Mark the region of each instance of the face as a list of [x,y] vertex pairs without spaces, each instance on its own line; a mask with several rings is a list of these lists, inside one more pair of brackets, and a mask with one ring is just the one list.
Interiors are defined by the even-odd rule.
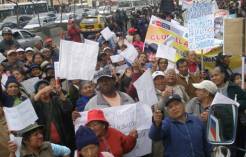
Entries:
[[24,76],[17,70],[13,71],[12,73],[18,82],[20,82],[24,80]]
[[155,88],[156,88],[161,91],[164,91],[165,89],[165,84],[166,86],[165,81],[165,77],[163,76],[157,76],[156,78],[155,76],[154,82]]
[[178,69],[180,74],[184,76],[187,76],[188,74],[188,67],[187,62],[183,62],[185,63],[180,63],[177,69]]
[[28,52],[27,54],[26,52],[26,58],[28,62],[32,62],[33,53],[32,52]]
[[96,135],[98,137],[103,136],[106,130],[106,126],[103,122],[97,121],[92,121],[86,125],[88,126],[88,127],[93,130],[93,131]]
[[80,91],[80,94],[84,96],[90,97],[94,95],[94,85],[93,87],[92,83],[88,83],[84,85],[83,86]]
[[15,83],[10,83],[7,87],[7,94],[10,96],[17,96],[19,93],[19,86]]
[[20,52],[17,54],[18,60],[19,58],[22,62],[23,61],[27,58],[26,57],[24,52]]
[[159,65],[159,70],[161,71],[165,71],[167,68],[168,64],[168,60],[164,59],[160,59],[159,63],[158,67]]
[[99,88],[101,93],[104,94],[110,94],[115,91],[115,87],[113,86],[115,86],[115,82],[113,78],[105,77],[103,77],[99,79],[98,82]]
[[27,145],[32,148],[40,148],[42,146],[43,142],[43,135],[42,130],[38,130],[36,131],[30,135],[29,139],[27,141]]
[[44,57],[48,59],[50,59],[51,53],[51,51],[49,50],[47,50],[43,52]]
[[209,95],[209,94],[206,90],[202,89],[196,89],[196,92],[195,90],[196,95],[198,98],[198,100],[202,100],[208,97]]
[[34,64],[36,64],[40,65],[43,61],[43,57],[40,55],[35,55],[34,62]]
[[183,104],[182,103],[182,102],[175,100],[174,100],[167,106],[167,110],[170,117],[171,118],[175,120],[177,120],[183,116],[185,112],[185,108]]
[[176,78],[176,74],[175,70],[171,69],[169,69],[166,74],[168,74],[166,76],[166,80],[169,85],[175,84],[177,79]]
[[54,77],[55,73],[54,75],[54,69],[48,69],[46,73],[46,76],[49,77]]
[[223,60],[223,63],[227,65],[231,64],[230,63],[230,57],[229,56],[225,56]]
[[17,53],[11,53],[11,54],[7,56],[8,61],[11,63],[15,63],[17,60]]
[[39,77],[42,73],[40,69],[38,68],[33,68],[31,71],[32,76],[37,77]]
[[239,75],[237,75],[234,80],[234,83],[238,85],[239,86],[241,86],[242,82],[241,76]]
[[217,85],[215,86],[220,86],[224,84],[224,80],[225,76],[220,70],[219,68],[216,68],[212,70],[211,75],[211,80]]
[[188,56],[188,60],[192,62],[196,62],[197,60],[197,56],[195,52],[193,51],[191,52],[189,52]]
[[3,36],[4,40],[12,40],[12,36],[13,38],[12,34],[6,33],[8,34],[4,34]]
[[141,39],[140,35],[136,34],[138,35],[133,36],[135,37],[135,41],[141,41]]
[[141,64],[145,64],[147,62],[147,58],[145,54],[141,54],[139,57],[139,63]]
[[82,148],[79,152],[79,154],[83,157],[98,157],[99,149],[98,151],[98,146],[94,144],[90,144]]
[[[47,93],[43,93],[40,97],[42,98],[40,99],[46,99],[48,96],[49,98],[50,92],[45,92]],[[38,89],[38,91],[39,91],[49,85],[46,84],[44,83],[40,85]]]

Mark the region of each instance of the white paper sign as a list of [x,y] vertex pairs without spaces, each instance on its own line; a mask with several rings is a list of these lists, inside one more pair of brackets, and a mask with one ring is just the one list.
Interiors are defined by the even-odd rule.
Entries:
[[22,82],[21,83],[21,84],[25,89],[28,93],[29,94],[31,95],[32,94],[35,92],[34,86],[40,79],[37,77],[33,77],[35,78],[31,78]]
[[85,43],[84,41],[85,44],[98,45],[99,47],[99,43],[95,41],[91,40],[85,39]]
[[6,74],[2,74],[1,84],[3,89],[5,89],[5,86],[8,79],[8,76]]
[[140,102],[147,105],[151,106],[156,103],[158,102],[154,85],[153,80],[150,69],[149,69],[145,71],[138,80],[135,81],[133,85],[134,85],[137,91],[138,97]]
[[[137,129],[139,135],[138,136],[136,147],[135,146],[134,150],[123,156],[129,157],[133,157],[142,156],[151,153],[151,141],[148,136],[148,130],[149,130],[152,123],[152,112],[149,106],[142,104],[128,104],[130,105],[125,105],[116,107],[112,107],[101,109],[104,113],[105,117],[109,123],[111,127],[115,128],[119,130],[125,134],[127,134],[133,129]],[[87,115],[88,111],[84,112],[81,112],[81,117],[74,122],[75,128],[76,131],[78,129],[80,125],[84,125],[86,123]],[[137,117],[141,117],[142,118],[137,118]]]
[[117,63],[123,61],[124,61],[124,57],[120,55],[112,55],[114,56],[110,56],[110,58],[112,62],[113,63]]
[[215,104],[234,104],[238,107],[241,105],[237,102],[227,97],[220,93],[216,93],[216,94],[212,102],[211,106]]
[[112,31],[107,27],[100,32],[105,40],[107,41],[111,39],[113,36],[114,35]]
[[159,58],[164,58],[169,60],[170,61],[175,62],[176,58],[176,49],[173,48],[165,45],[159,45],[157,50],[156,57]]
[[54,69],[55,75],[55,79],[61,78],[59,72],[59,62],[54,62]]
[[69,80],[74,80],[78,79],[85,80],[92,80],[94,75],[96,66],[99,47],[97,44],[89,44],[81,43],[70,41],[61,40],[60,45],[59,67],[59,75],[63,78],[65,78]]
[[23,129],[30,125],[35,123],[35,122],[38,118],[30,100],[28,99],[26,100],[20,104],[14,107],[9,108],[5,107],[3,107],[3,108],[5,115],[9,131],[18,131]]
[[0,63],[2,63],[6,58],[1,52],[0,55]]
[[124,75],[125,70],[129,67],[127,66],[129,65],[125,64],[120,66],[115,67],[116,74],[117,73],[122,75],[123,73]]
[[138,56],[138,53],[134,46],[130,44],[128,44],[126,49],[121,52],[120,55],[122,55],[126,60],[132,64]]
[[17,149],[15,153],[16,157],[20,157],[20,152],[22,141],[22,137],[16,137],[12,134],[10,134],[10,140],[16,144],[17,145]]

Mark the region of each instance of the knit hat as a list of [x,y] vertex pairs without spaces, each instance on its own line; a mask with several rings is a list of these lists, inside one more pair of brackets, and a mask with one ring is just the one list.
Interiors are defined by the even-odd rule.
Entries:
[[13,76],[9,76],[5,84],[6,89],[10,83],[16,83],[18,86],[19,84],[15,77]]
[[108,124],[109,124],[104,115],[103,111],[98,109],[94,109],[89,111],[88,110],[87,119],[86,125],[91,122],[94,121],[99,121],[104,122]]
[[99,142],[97,137],[95,133],[89,128],[84,126],[80,126],[78,130],[77,130],[75,135],[76,139],[76,147],[78,151],[82,149],[84,147],[90,144],[100,145],[99,144]]

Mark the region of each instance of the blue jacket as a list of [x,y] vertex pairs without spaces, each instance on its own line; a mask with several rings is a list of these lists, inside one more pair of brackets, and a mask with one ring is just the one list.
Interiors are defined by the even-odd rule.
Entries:
[[164,153],[164,157],[209,157],[210,155],[210,146],[207,141],[206,136],[206,130],[204,125],[202,121],[198,118],[194,116],[187,114],[187,119],[185,123],[178,122],[173,120],[168,117],[163,120],[162,123],[161,127],[157,127],[156,125],[152,124],[149,134],[150,138],[155,141],[162,140],[164,145],[165,150]]

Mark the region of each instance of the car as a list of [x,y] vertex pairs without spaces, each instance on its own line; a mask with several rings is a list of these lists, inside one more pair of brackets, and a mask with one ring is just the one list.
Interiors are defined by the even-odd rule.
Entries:
[[111,6],[100,6],[98,9],[98,13],[101,15],[107,15],[111,14]]
[[24,28],[24,29],[34,32],[38,30],[39,30],[40,27],[46,27],[48,28],[55,27],[55,25],[54,18],[49,16],[41,16],[38,18],[37,16],[35,17],[31,20],[29,22]]
[[[62,14],[57,14],[57,19],[56,17],[55,23],[68,23],[69,18],[70,19],[74,19],[76,23],[81,21],[82,17],[82,15],[80,15],[72,13],[64,13],[61,15]],[[62,20],[61,18],[62,15]]]
[[19,27],[18,27],[17,22],[17,16],[9,16],[5,18],[2,22],[0,29],[4,28],[5,27],[16,28],[22,28],[34,17],[31,15],[19,15],[18,17],[19,23]]
[[103,30],[105,26],[105,22],[106,22],[104,17],[100,16],[89,16],[85,17],[81,20],[80,25],[81,32],[98,32],[102,30],[102,28]]
[[[42,41],[42,38],[41,37],[34,34],[26,30],[20,29],[12,29],[13,36],[16,41],[20,44],[22,48],[33,47],[35,43],[35,42],[40,41]],[[0,42],[3,39],[2,34],[2,32],[0,32]]]

